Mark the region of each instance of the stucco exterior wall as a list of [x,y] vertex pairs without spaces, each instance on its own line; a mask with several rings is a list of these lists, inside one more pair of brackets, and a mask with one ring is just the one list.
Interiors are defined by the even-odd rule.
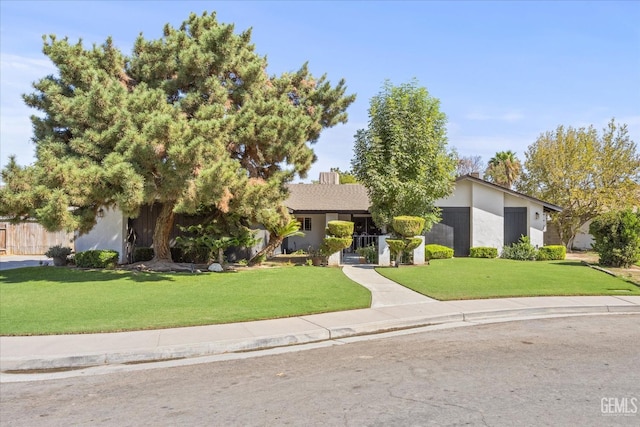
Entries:
[[572,247],[573,249],[582,250],[592,250],[592,245],[595,241],[593,237],[589,232],[589,227],[592,221],[589,221],[582,226],[581,226],[579,230],[574,239]]
[[454,191],[450,196],[446,198],[438,199],[435,203],[436,206],[441,207],[449,207],[470,206],[472,198],[472,183],[468,181],[461,181],[456,183]]
[[78,236],[75,241],[75,252],[100,249],[107,250],[116,250],[119,254],[119,262],[124,264],[126,257],[125,248],[126,240],[126,221],[121,211],[116,208],[104,208],[104,218],[97,218],[97,222],[93,229],[88,233]]
[[474,183],[472,188],[471,231],[471,247],[484,246],[497,248],[501,251],[504,241],[504,193],[483,185],[476,184]]
[[311,247],[314,249],[318,249],[325,235],[325,230],[327,221],[326,218],[330,214],[300,214],[295,217],[300,217],[311,218],[311,231],[303,231],[306,236],[301,236],[289,237],[287,245],[287,252],[290,253],[300,249],[307,250]]

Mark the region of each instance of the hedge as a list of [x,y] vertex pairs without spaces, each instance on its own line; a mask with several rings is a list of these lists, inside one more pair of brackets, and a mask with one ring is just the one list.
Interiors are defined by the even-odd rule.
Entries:
[[75,254],[74,259],[77,267],[84,268],[112,268],[116,266],[120,254],[114,250],[89,250],[81,252]]
[[471,247],[470,250],[470,257],[475,258],[497,258],[498,254],[497,248],[493,247]]
[[445,259],[452,258],[454,254],[454,250],[445,246],[440,245],[436,244],[429,244],[425,246],[425,260],[438,259]]
[[548,246],[544,246],[538,250],[537,256],[537,260],[543,261],[552,260],[564,260],[566,257],[566,247],[563,245],[550,245]]

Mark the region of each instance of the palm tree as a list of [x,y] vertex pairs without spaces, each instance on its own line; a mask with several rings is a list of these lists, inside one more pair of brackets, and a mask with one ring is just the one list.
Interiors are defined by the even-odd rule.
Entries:
[[520,160],[517,158],[515,153],[510,150],[506,151],[497,152],[496,155],[489,160],[487,168],[484,175],[484,179],[504,187],[509,188],[518,180],[522,170],[522,166]]
[[269,241],[267,245],[250,259],[249,265],[253,265],[261,263],[266,257],[272,255],[275,250],[283,241],[286,237],[301,236],[306,235],[300,231],[300,222],[293,218],[291,218],[284,224],[277,224],[267,228],[270,234]]

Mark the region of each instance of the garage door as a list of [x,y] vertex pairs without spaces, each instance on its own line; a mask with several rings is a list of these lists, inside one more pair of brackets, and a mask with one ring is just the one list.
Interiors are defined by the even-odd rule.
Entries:
[[463,256],[468,256],[470,247],[470,208],[466,207],[443,207],[441,213],[442,219],[439,223],[434,225],[430,232],[425,235],[425,239],[426,243],[434,243],[454,248],[454,256],[458,257]]
[[504,207],[504,245],[507,246],[519,241],[521,236],[528,236],[527,227],[527,207]]

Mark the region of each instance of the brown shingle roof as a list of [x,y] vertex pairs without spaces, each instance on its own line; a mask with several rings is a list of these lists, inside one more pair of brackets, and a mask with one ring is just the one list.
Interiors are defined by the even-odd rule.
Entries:
[[367,213],[370,206],[366,188],[360,184],[344,184],[340,185],[328,184],[291,184],[288,186],[289,192],[289,198],[285,201],[285,205],[291,210],[295,212],[332,212],[339,213],[343,212],[362,213]]

